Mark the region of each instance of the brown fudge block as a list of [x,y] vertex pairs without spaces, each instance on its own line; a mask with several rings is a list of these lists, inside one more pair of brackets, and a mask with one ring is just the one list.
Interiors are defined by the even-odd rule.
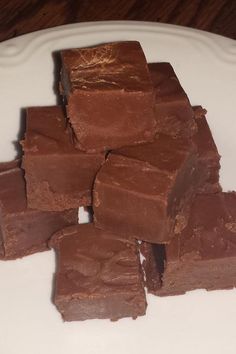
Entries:
[[36,252],[48,250],[47,243],[52,234],[63,227],[78,223],[78,210],[70,210],[62,212],[45,212],[34,210],[27,208],[26,194],[25,189],[25,182],[23,176],[23,172],[17,165],[20,161],[13,161],[13,162],[0,164],[0,259],[6,260],[19,258]]
[[179,81],[170,63],[152,63],[148,65],[153,83],[155,94],[155,114],[157,122],[158,133],[159,132],[176,137],[177,136],[189,137],[196,133],[197,128],[194,119],[194,114],[188,98]]
[[[182,294],[191,290],[203,288],[210,290],[231,288],[236,286],[236,192],[223,193],[219,193],[204,195],[198,195],[192,206],[189,222],[185,230],[168,245],[148,245],[146,249],[148,255],[144,264],[144,268],[146,271],[146,284],[149,291],[153,293],[161,296]],[[159,278],[162,284],[160,287]]]
[[51,107],[33,107],[27,109],[27,122],[25,138],[22,144],[24,149],[23,166],[25,170],[25,176],[27,184],[27,192],[28,206],[36,209],[48,211],[59,211],[67,209],[77,208],[81,206],[87,206],[91,204],[91,191],[95,176],[104,159],[104,154],[87,154],[75,148],[70,128],[66,126],[66,121],[64,116],[62,107],[57,106]]
[[55,288],[54,301],[64,320],[67,321],[83,320],[97,318],[107,318],[112,320],[116,320],[125,317],[136,317],[145,314],[146,308],[146,302],[140,263],[137,246],[134,241],[125,240],[109,232],[96,229],[93,224],[83,224],[72,227],[66,228],[60,231],[53,236],[50,242],[51,247],[55,248],[58,262],[56,276],[56,284]]
[[95,220],[95,224],[98,228],[105,229],[121,234],[125,237],[133,236],[138,239],[156,243],[168,243],[173,236],[181,231],[186,225],[189,207],[202,176],[202,172],[197,169],[197,157],[195,147],[189,140],[183,138],[175,139],[170,136],[159,134],[154,142],[133,147],[123,148],[112,152],[96,176],[93,195],[94,199],[93,203]]
[[208,177],[206,181],[201,185],[198,192],[201,193],[215,193],[221,191],[221,187],[219,183],[220,158],[220,157],[210,129],[205,116],[207,112],[201,106],[193,107],[195,116],[195,119],[198,129],[197,133],[194,135],[193,139],[197,147],[199,158],[199,163],[207,168],[208,172]]
[[0,173],[3,172],[5,172],[12,169],[16,168],[20,168],[21,166],[21,159],[16,159],[11,161],[5,162],[0,162]]
[[67,97],[67,112],[77,138],[79,148],[88,152],[103,151],[153,140],[156,130],[156,122],[154,114],[154,92],[144,53],[139,43],[135,41],[126,41],[103,44],[95,47],[65,50],[61,52],[62,63],[61,80],[62,93]]

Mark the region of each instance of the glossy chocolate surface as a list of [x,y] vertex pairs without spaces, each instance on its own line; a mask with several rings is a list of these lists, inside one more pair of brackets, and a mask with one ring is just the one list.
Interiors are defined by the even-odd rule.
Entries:
[[156,130],[156,122],[154,112],[154,92],[144,53],[139,43],[135,41],[128,41],[103,44],[95,47],[61,51],[62,64],[61,81],[62,93],[67,99],[67,113],[78,140],[77,144],[79,148],[88,152],[103,151],[153,140]]
[[57,106],[51,107],[36,107],[28,108],[27,113],[27,125],[25,137],[23,144],[24,153],[23,164],[25,171],[25,176],[27,183],[27,191],[28,205],[32,208],[49,211],[57,211],[74,208],[81,206],[86,206],[91,204],[91,191],[93,182],[97,171],[104,160],[104,154],[87,154],[75,148],[73,141],[73,136],[70,127],[67,126],[62,107]]
[[54,301],[64,320],[68,321],[79,320],[83,320],[95,318],[108,318],[114,320],[124,317],[136,317],[145,314],[146,308],[146,303],[141,274],[137,246],[134,241],[127,241],[112,233],[96,229],[93,224],[84,224],[67,228],[55,234],[49,244],[56,249],[58,263],[56,277],[56,285],[54,297]]
[[103,89],[108,90],[119,90],[123,89],[127,91],[140,91],[147,90],[152,91],[152,87],[147,67],[145,56],[139,42],[133,41],[126,41],[122,42],[116,42],[103,44],[93,47],[69,49],[61,52],[62,64],[62,75],[66,75],[67,82],[66,89],[72,91],[77,89],[88,90],[86,91]]

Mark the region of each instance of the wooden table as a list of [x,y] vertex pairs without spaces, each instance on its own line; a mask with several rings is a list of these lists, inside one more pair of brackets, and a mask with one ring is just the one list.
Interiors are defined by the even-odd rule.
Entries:
[[169,23],[186,26],[209,31],[236,39],[236,0],[30,0],[0,0],[0,41],[8,39],[26,33],[59,25],[88,21],[115,20],[140,20]]

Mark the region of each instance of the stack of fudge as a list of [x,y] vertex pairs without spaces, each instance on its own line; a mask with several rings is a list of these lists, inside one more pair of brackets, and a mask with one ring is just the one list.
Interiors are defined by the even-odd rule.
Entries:
[[[187,291],[199,288],[210,290],[231,288],[236,285],[236,192],[223,193],[219,181],[220,158],[205,116],[207,112],[200,106],[192,107],[170,63],[156,63],[148,64],[140,44],[134,40],[106,44],[88,48],[65,50],[61,52],[61,79],[59,85],[63,105],[50,107],[31,107],[27,109],[25,139],[21,142],[23,149],[23,159],[0,164],[0,256],[2,260],[14,259],[54,247],[57,257],[54,302],[65,321],[101,318],[117,319],[144,315],[147,307],[144,287],[149,292],[159,296],[183,294]],[[78,207],[93,207],[93,222],[86,224],[78,224]]]

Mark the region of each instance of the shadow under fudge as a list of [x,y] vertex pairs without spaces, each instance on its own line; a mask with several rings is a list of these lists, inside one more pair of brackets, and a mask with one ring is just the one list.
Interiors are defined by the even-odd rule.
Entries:
[[24,138],[26,127],[26,110],[25,108],[21,108],[20,110],[19,119],[19,128],[16,141],[13,141],[13,144],[15,148],[16,152],[16,159],[21,159],[23,154],[22,145],[21,147],[20,140],[21,142]]
[[[60,79],[61,66],[61,62],[60,51],[54,51],[52,54],[53,66],[54,70],[53,71],[53,83],[52,88],[54,93],[56,97],[56,105],[63,105],[66,103],[64,97],[61,95],[59,87]],[[66,113],[66,110],[65,111]]]

